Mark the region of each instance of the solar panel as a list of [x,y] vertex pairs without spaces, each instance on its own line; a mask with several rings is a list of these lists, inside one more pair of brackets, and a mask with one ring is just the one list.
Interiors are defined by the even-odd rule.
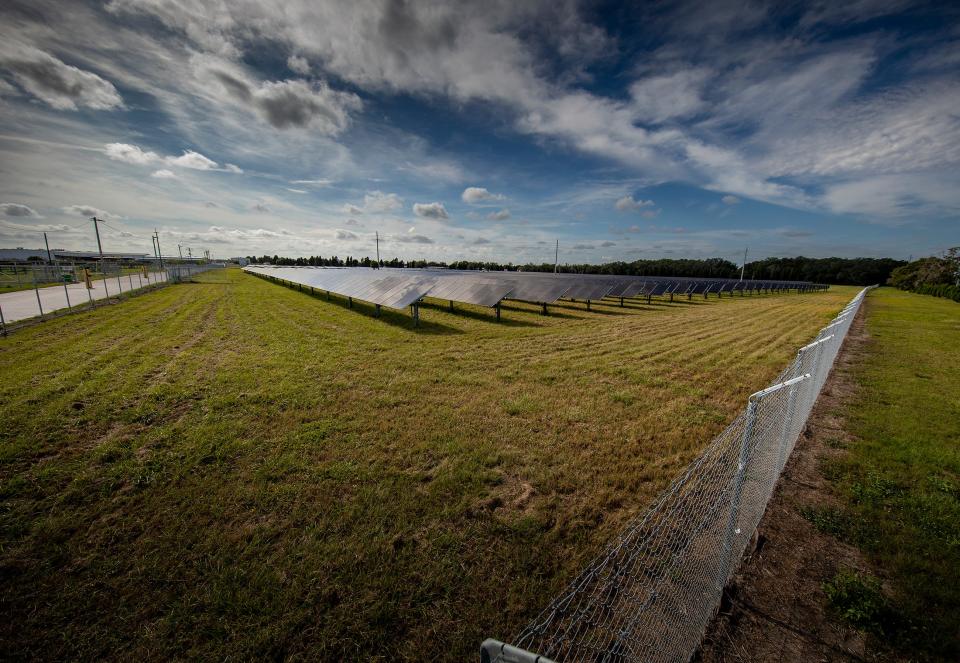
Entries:
[[447,276],[440,276],[432,289],[427,293],[428,297],[488,307],[493,307],[507,296],[514,287],[512,284],[492,279],[454,273]]
[[568,290],[564,293],[564,297],[568,299],[593,300],[600,300],[610,292],[613,288],[615,284],[608,282],[598,282],[591,279],[578,282],[574,282]]

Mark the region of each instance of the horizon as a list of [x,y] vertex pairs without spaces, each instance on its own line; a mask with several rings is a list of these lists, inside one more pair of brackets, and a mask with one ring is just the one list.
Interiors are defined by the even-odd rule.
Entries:
[[401,0],[331,4],[195,3],[188,12],[170,3],[141,0],[68,2],[8,2],[0,11],[0,45],[0,248],[43,246],[43,240],[74,251],[97,249],[90,216],[100,216],[103,251],[152,252],[150,236],[156,227],[166,255],[179,244],[218,256],[375,256],[374,235],[379,232],[381,257],[411,260],[552,264],[558,239],[561,264],[601,264],[619,261],[722,258],[738,264],[771,257],[904,258],[938,254],[957,244],[960,214],[959,9],[930,3],[867,1],[852,8],[802,3],[785,8],[772,3],[673,3],[649,8],[613,3],[409,3]]

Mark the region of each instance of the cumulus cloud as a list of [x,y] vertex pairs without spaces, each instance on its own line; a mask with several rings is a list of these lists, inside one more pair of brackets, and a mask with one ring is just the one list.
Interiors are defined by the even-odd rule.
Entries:
[[335,234],[336,239],[346,241],[359,239],[355,233],[349,231],[343,230],[337,230]]
[[120,143],[105,144],[104,151],[107,157],[113,160],[119,161],[136,165],[148,165],[160,161],[160,157],[155,153],[151,151],[145,151],[135,145]]
[[151,175],[151,177],[162,179],[172,179],[176,178],[176,174],[172,171],[167,169],[160,169],[155,171]]
[[67,64],[42,50],[14,41],[8,41],[6,37],[0,45],[0,66],[10,72],[15,82],[27,92],[57,110],[77,110],[82,107],[97,110],[122,109],[123,101],[113,84],[94,73]]
[[482,187],[467,187],[462,194],[462,199],[465,203],[472,204],[477,204],[487,202],[493,202],[503,200],[505,196],[498,194],[494,194]]
[[600,247],[607,248],[613,247],[616,246],[616,242],[610,241],[605,241],[600,244]]
[[646,207],[650,207],[654,205],[653,200],[636,200],[632,195],[620,197],[614,204],[615,209],[619,211],[636,211]]
[[353,215],[359,215],[364,213],[363,209],[355,205],[347,203],[348,204],[344,204],[341,210],[344,214]]
[[448,219],[449,216],[443,204],[438,202],[430,203],[417,203],[413,204],[413,211],[415,215],[423,218],[436,219]]
[[6,216],[11,217],[38,218],[43,218],[35,210],[28,206],[16,203],[0,203],[0,213]]
[[511,214],[509,209],[502,209],[494,212],[492,212],[486,216],[488,220],[498,221],[502,221],[511,218]]
[[470,242],[470,244],[475,245],[487,245],[491,244],[491,240],[483,237],[477,237]]
[[270,213],[270,209],[263,203],[257,202],[252,205],[251,208],[254,211],[262,213]]
[[109,220],[121,218],[120,217],[104,210],[88,205],[71,205],[62,208],[63,212],[70,215],[78,215],[85,218],[96,217]]
[[287,60],[287,67],[292,71],[301,75],[308,76],[311,72],[311,68],[309,63],[306,58],[296,55],[290,55]]
[[178,157],[168,157],[164,160],[167,164],[179,167],[198,170],[209,170],[217,168],[218,164],[214,161],[199,153],[192,150],[184,150],[184,153]]
[[241,174],[245,171],[238,166],[227,162],[224,166],[224,171],[232,173],[237,174]]
[[726,195],[721,198],[722,202],[727,205],[734,205],[738,204],[741,200],[736,196],[730,195]]

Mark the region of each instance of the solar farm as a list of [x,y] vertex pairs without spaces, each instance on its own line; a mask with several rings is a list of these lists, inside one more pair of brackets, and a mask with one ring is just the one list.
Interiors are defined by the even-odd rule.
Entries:
[[4,546],[0,551],[3,651],[17,658],[408,660],[474,660],[484,638],[516,635],[596,557],[737,416],[750,394],[766,386],[860,289],[799,283],[491,272],[253,267],[211,271],[125,302],[23,328],[2,341],[0,397]]
[[822,290],[826,286],[796,281],[773,281],[566,274],[527,272],[478,272],[451,270],[374,269],[370,268],[282,267],[252,265],[245,268],[248,273],[307,289],[346,297],[351,306],[354,299],[373,303],[377,315],[385,307],[400,310],[410,307],[414,323],[418,325],[420,303],[425,297],[449,302],[450,310],[457,303],[492,309],[499,321],[502,301],[511,300],[541,305],[543,314],[548,314],[548,306],[562,300],[583,301],[588,311],[592,303],[614,298],[623,307],[627,299],[640,298],[650,304],[654,296],[666,296],[671,302],[681,295],[690,301],[695,294],[707,299],[712,292],[718,299],[725,295],[794,292],[800,293]]

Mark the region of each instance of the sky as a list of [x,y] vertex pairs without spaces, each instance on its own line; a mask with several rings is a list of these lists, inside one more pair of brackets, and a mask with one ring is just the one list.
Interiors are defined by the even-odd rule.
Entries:
[[0,7],[0,247],[41,247],[46,230],[52,248],[95,250],[91,215],[101,219],[103,250],[149,253],[155,228],[165,255],[207,250],[219,257],[271,254],[374,257],[378,232],[381,258],[552,262],[557,240],[561,262],[721,257],[735,261],[770,256],[923,257],[960,243],[960,4],[870,0],[839,2],[582,3],[569,0],[479,1],[157,0],[7,0]]

